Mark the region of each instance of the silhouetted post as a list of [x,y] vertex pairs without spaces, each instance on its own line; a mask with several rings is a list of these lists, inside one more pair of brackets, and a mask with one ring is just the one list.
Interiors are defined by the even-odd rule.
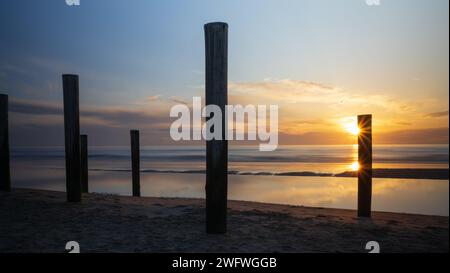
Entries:
[[67,202],[80,202],[81,200],[80,163],[80,136],[79,113],[79,84],[78,75],[63,75],[64,110],[65,140],[66,177]]
[[10,157],[9,142],[8,105],[8,96],[0,93],[0,191],[11,191],[10,168]]
[[139,131],[137,130],[132,130],[130,131],[131,141],[131,146],[132,168],[132,190],[133,196],[139,197],[140,195],[140,150],[139,135]]
[[88,183],[88,136],[86,135],[81,135],[80,138],[80,143],[81,147],[80,151],[81,177],[81,187],[82,193],[87,193],[89,192]]
[[217,105],[222,111],[222,140],[215,139],[207,141],[206,146],[206,228],[207,233],[225,233],[227,224],[227,182],[228,160],[228,143],[225,139],[225,105],[227,105],[227,67],[228,57],[228,24],[217,22],[204,25],[205,37],[205,57],[206,61],[205,84],[205,105]]
[[358,137],[358,159],[360,167],[358,173],[358,217],[371,217],[371,210],[372,188],[372,115],[359,115],[358,118],[358,126],[360,130]]

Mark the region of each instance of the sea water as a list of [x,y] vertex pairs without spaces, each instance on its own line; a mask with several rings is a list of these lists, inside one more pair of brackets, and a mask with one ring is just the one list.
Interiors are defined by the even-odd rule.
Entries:
[[[334,175],[352,170],[353,163],[357,161],[357,146],[350,145],[322,146],[281,146],[274,152],[260,152],[256,146],[242,146],[230,147],[229,156],[229,199],[284,204],[352,209],[356,209],[357,187],[357,179],[348,177],[335,177]],[[141,192],[142,196],[204,198],[205,170],[205,147],[189,146],[173,146],[169,147],[141,147]],[[373,178],[373,210],[449,216],[449,180]],[[11,152],[12,181],[13,187],[55,190],[65,191],[64,147],[14,147]],[[89,147],[89,187],[91,192],[110,193],[125,195],[131,195],[131,163],[129,147]],[[393,168],[400,169],[437,168],[448,169],[448,161],[449,149],[448,145],[374,145],[374,168]],[[307,172],[308,176],[293,175],[283,176],[284,174]]]

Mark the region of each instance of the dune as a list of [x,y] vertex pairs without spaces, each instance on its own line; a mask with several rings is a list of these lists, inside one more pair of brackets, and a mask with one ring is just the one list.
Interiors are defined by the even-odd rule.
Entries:
[[52,191],[21,189],[13,189],[10,193],[0,192],[0,252],[65,252],[65,246],[68,241],[75,241],[79,243],[81,252],[217,252],[253,252],[264,253],[283,252],[294,253],[353,252],[360,253],[367,252],[365,246],[368,241],[378,241],[381,252],[449,252],[449,224],[448,217],[379,212],[374,212],[372,219],[361,219],[356,217],[356,211],[350,210],[306,207],[237,201],[228,201],[228,233],[221,235],[209,235],[205,233],[204,216],[204,199],[194,199],[143,197],[133,197],[90,193],[84,194],[82,203],[66,203],[66,193]]

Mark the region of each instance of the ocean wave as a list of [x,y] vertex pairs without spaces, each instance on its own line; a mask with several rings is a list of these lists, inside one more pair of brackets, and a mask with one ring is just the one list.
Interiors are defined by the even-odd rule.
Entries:
[[[373,178],[388,178],[411,179],[430,179],[449,180],[449,169],[373,169]],[[242,175],[265,176],[276,176],[309,177],[357,177],[357,172],[353,171],[349,171],[336,174],[330,173],[305,171],[297,172],[281,172],[259,171],[252,172],[246,171],[229,170],[228,175]],[[178,174],[205,174],[206,170],[168,170],[146,169],[142,169],[141,173],[155,173]],[[131,172],[131,169],[117,169],[95,168],[90,169],[90,171],[117,172]]]

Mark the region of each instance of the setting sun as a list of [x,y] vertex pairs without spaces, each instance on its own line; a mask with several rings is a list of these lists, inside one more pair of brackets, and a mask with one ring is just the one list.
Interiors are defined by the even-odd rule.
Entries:
[[344,128],[350,133],[353,135],[358,135],[360,133],[360,129],[357,124],[355,120],[354,122],[352,122],[344,124]]
[[351,169],[354,171],[358,171],[360,167],[358,162],[354,162],[353,164],[352,162]]

